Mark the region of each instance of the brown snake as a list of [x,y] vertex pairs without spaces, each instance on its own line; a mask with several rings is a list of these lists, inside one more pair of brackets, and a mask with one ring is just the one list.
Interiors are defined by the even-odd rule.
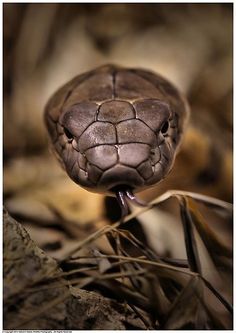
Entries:
[[132,191],[140,191],[153,185],[163,180],[172,168],[188,118],[189,110],[187,102],[175,87],[161,76],[146,70],[125,68],[113,65],[106,65],[77,76],[57,91],[51,98],[46,106],[45,117],[47,128],[55,151],[63,166],[72,180],[88,190],[112,195],[115,193],[123,211],[123,215],[127,213],[127,207],[126,198],[138,202]]

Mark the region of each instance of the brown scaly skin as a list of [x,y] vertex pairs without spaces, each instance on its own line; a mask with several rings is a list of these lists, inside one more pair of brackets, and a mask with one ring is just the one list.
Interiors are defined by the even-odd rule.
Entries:
[[112,65],[106,65],[76,77],[57,91],[48,102],[45,112],[45,120],[54,149],[61,162],[71,179],[88,190],[112,195],[114,192],[126,194],[132,196],[131,191],[140,191],[153,185],[164,179],[172,168],[188,118],[188,105],[185,100],[175,87],[162,77],[147,70],[125,68]]

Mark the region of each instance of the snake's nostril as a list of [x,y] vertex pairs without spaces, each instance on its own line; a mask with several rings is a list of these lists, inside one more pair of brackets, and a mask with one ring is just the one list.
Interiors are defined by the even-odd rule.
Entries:
[[159,162],[159,161],[161,157],[161,155],[159,147],[155,147],[157,148],[151,150],[150,154],[150,158],[153,165],[154,165]]
[[83,155],[80,153],[78,153],[78,163],[80,168],[85,171],[86,170],[87,162],[87,158]]
[[87,169],[88,179],[92,182],[96,184],[99,180],[102,175],[103,171],[99,168],[96,166],[89,163],[87,165]]

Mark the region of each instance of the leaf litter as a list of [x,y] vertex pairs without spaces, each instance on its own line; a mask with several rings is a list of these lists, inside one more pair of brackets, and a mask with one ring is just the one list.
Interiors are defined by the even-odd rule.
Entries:
[[[129,306],[145,325],[146,329],[230,329],[232,324],[232,305],[214,286],[211,282],[204,277],[201,267],[201,257],[198,250],[198,243],[196,239],[196,232],[201,239],[216,269],[232,266],[232,249],[223,242],[209,225],[201,213],[198,204],[202,204],[229,220],[232,220],[232,205],[226,202],[203,195],[189,192],[171,190],[151,202],[148,206],[137,211],[110,226],[106,226],[98,230],[83,240],[58,263],[63,272],[56,276],[38,281],[25,290],[25,293],[36,292],[45,288],[57,288],[62,282],[57,283],[58,279],[64,278],[69,287],[86,289],[96,291],[107,297],[112,298]],[[122,229],[125,223],[140,215],[147,210],[154,208],[171,198],[176,198],[180,209],[180,215],[183,227],[187,259],[179,258],[164,257],[157,255],[155,251],[139,240],[129,231]],[[96,240],[102,236],[106,236],[114,253],[101,253],[94,244]],[[140,253],[136,257],[130,256],[123,240]],[[53,301],[39,311],[42,313],[61,301],[61,297]],[[208,303],[207,292],[212,294],[214,302]],[[215,309],[215,304],[225,314],[221,317]],[[74,268],[66,270],[72,263]],[[86,249],[88,255],[84,255]],[[63,299],[67,296],[63,295]]]

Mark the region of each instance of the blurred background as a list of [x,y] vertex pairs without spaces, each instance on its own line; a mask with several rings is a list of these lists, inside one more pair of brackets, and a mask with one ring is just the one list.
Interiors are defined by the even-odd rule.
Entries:
[[[125,66],[146,68],[161,74],[172,82],[187,96],[192,110],[190,122],[181,151],[178,156],[173,170],[164,182],[138,195],[148,201],[170,189],[181,189],[209,195],[228,201],[232,201],[232,4],[81,4],[21,4],[5,3],[3,7],[4,30],[4,199],[6,207],[12,215],[24,224],[33,239],[45,250],[57,257],[75,245],[79,239],[98,227],[116,220],[119,216],[119,208],[113,199],[85,191],[69,179],[49,150],[47,135],[43,120],[44,107],[48,99],[55,90],[76,75],[106,63],[114,63]],[[161,229],[157,226],[155,213],[141,218],[146,237],[161,251],[166,247],[171,254],[176,253],[181,256],[183,249],[174,239],[184,240],[179,227],[171,222],[170,212],[175,213],[176,208],[169,206],[163,208],[169,215],[165,215],[164,224]],[[227,241],[231,239],[229,226],[222,228],[219,223],[219,230],[224,231]]]

